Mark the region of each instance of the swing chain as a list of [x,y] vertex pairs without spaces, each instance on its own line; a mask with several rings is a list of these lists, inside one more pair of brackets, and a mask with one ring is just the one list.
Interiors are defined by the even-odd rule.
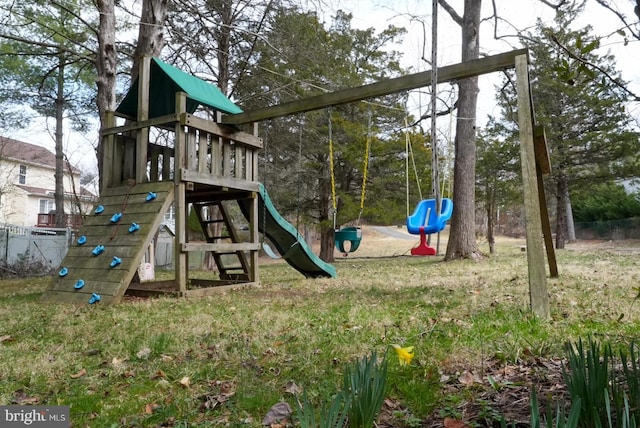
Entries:
[[334,148],[332,136],[332,111],[329,109],[328,133],[329,145],[329,157],[330,169],[331,191],[332,201],[333,223],[333,227],[335,231],[337,224],[337,204],[336,189],[334,167]]

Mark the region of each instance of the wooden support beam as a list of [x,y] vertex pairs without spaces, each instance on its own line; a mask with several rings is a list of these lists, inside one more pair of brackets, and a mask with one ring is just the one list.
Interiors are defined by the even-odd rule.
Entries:
[[[182,244],[187,243],[188,239],[187,233],[188,221],[188,205],[186,202],[186,183],[182,181],[178,174],[174,174],[175,198],[175,226],[174,249],[175,279],[180,295],[184,295],[187,290],[188,274],[188,253],[182,251]],[[180,124],[176,124],[175,131],[175,141],[174,146],[175,156],[174,167],[176,171],[186,166],[186,134],[184,129]],[[180,92],[176,94],[176,112],[182,112],[186,111],[186,95]]]
[[[114,185],[115,180],[114,173],[114,154],[116,149],[115,144],[115,138],[113,135],[101,136],[103,145],[102,150],[102,177],[100,191],[102,194],[110,186]],[[106,113],[105,127],[108,128],[115,126],[115,117],[113,112],[110,111]]]
[[[143,57],[140,66],[140,70],[138,80],[138,101],[137,122],[143,122],[149,119],[149,97],[150,75],[150,57]],[[137,131],[136,140],[135,163],[135,179],[136,183],[142,183],[147,181],[147,145],[149,141],[149,128],[139,128]]]
[[555,278],[559,276],[556,256],[552,236],[548,210],[543,179],[543,175],[551,174],[551,166],[547,143],[544,128],[540,125],[535,125],[533,132],[535,157],[536,159],[536,172],[538,187],[542,229],[549,267],[550,277]]
[[[221,122],[231,124],[241,124],[260,121],[293,114],[377,97],[427,86],[431,85],[431,71],[426,71],[353,88],[344,89],[329,93],[242,113],[224,116]],[[528,55],[528,50],[522,49],[479,59],[438,68],[438,84],[513,68],[517,56]]]
[[543,319],[548,319],[550,314],[544,256],[540,205],[534,147],[532,111],[532,106],[528,68],[528,60],[526,55],[518,55],[515,60],[517,83],[518,105],[518,117],[520,137],[520,149],[522,169],[525,213],[526,237],[529,280],[530,302],[533,313]]
[[261,247],[260,243],[243,242],[239,243],[216,243],[194,242],[191,242],[182,244],[182,251],[188,252],[201,251],[206,252],[206,251],[222,253],[234,253],[238,251],[258,251]]

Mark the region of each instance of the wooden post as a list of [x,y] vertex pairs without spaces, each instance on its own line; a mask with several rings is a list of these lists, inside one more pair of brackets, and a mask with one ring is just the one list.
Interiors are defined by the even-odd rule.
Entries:
[[[259,234],[259,195],[253,193],[251,202],[250,221],[250,232],[251,236],[250,243],[259,243],[260,239]],[[259,283],[259,250],[251,251],[250,269],[249,276],[251,282]],[[257,182],[257,162],[251,166],[254,176],[251,178]],[[258,134],[258,126],[256,122],[253,128],[253,132],[256,137]],[[263,216],[266,216],[266,207],[263,207]],[[251,160],[256,159],[257,161],[257,155]],[[255,153],[254,148],[250,152]]]
[[[115,138],[114,134],[110,133],[102,138],[103,149],[102,158],[103,163],[102,174],[102,179],[100,191],[101,195],[110,186],[112,186],[115,180],[114,175],[114,168],[113,168],[115,144]],[[113,111],[106,112],[105,128],[107,129],[115,127],[115,115]]]
[[[140,65],[140,69],[138,79],[138,101],[137,122],[146,121],[149,117],[149,95],[150,73],[150,57],[143,57]],[[136,183],[142,183],[147,181],[147,154],[149,135],[149,128],[141,128],[137,130],[136,141],[135,179]]]
[[549,267],[550,277],[554,278],[558,277],[558,270],[556,257],[552,237],[543,179],[543,176],[551,173],[551,167],[544,128],[539,124],[534,127],[534,148],[536,159],[536,168],[541,215],[542,233],[543,233]]
[[524,198],[528,268],[529,277],[530,299],[531,308],[534,314],[543,319],[548,319],[550,315],[544,257],[540,207],[533,135],[532,106],[528,68],[528,60],[527,55],[520,55],[515,58],[515,63],[517,82],[518,104],[518,117],[520,137],[520,149],[522,169]]
[[[184,296],[187,290],[188,274],[188,259],[187,252],[182,251],[182,247],[187,241],[187,237],[188,215],[186,203],[186,186],[181,177],[181,169],[186,167],[186,132],[178,122],[175,129],[175,136],[174,151],[175,155],[174,166],[174,175],[175,193],[174,197],[175,219],[174,255],[175,273],[175,278],[180,294]],[[176,95],[176,113],[180,114],[186,112],[186,94],[179,91]]]

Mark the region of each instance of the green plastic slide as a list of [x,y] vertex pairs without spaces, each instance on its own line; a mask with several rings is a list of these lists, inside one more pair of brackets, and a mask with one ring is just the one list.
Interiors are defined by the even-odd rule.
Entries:
[[[336,271],[334,266],[325,262],[314,254],[296,228],[279,214],[271,201],[264,185],[260,184],[258,215],[258,227],[260,232],[265,234],[288,263],[306,277],[310,278],[327,277],[336,278]],[[245,217],[249,220],[250,200],[239,200],[239,205]]]

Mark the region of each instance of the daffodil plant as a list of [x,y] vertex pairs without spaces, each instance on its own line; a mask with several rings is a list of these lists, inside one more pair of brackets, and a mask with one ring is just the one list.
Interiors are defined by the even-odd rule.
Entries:
[[410,365],[414,355],[413,351],[414,347],[412,346],[406,347],[402,347],[396,344],[391,345],[398,356],[400,366],[405,366]]

